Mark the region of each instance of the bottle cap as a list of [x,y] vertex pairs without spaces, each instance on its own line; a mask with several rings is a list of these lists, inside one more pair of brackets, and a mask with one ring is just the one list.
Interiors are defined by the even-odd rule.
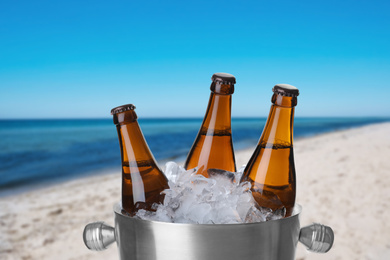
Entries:
[[278,84],[274,86],[272,90],[273,92],[279,94],[283,96],[296,97],[299,95],[299,90],[295,87],[291,85],[287,84]]
[[217,73],[213,74],[211,79],[212,79],[213,82],[219,82],[223,84],[225,84],[234,85],[236,82],[236,80],[234,76],[230,74],[226,73]]
[[131,110],[134,110],[136,107],[132,104],[127,104],[125,105],[119,106],[112,109],[111,111],[111,115],[117,114],[123,112]]

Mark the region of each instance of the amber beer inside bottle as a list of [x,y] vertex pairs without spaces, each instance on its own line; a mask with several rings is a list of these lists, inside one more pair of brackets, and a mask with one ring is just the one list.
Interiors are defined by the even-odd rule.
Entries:
[[117,130],[121,152],[122,164],[122,206],[125,211],[133,216],[139,209],[152,210],[153,203],[162,203],[164,197],[161,193],[164,189],[168,188],[168,183],[167,179],[163,173],[159,168],[144,138],[137,120],[137,116],[134,110],[135,106],[131,104],[117,107],[111,110]]
[[215,73],[212,77],[212,82],[210,88],[211,92],[209,101],[205,116],[201,127],[184,164],[185,169],[191,169],[197,167],[198,169],[197,173],[202,175],[208,177],[207,170],[213,168],[234,172],[236,169],[232,138],[231,125],[231,111],[232,95],[234,92],[235,76],[225,73]]
[[294,207],[296,194],[296,181],[293,151],[293,130],[294,108],[297,104],[298,89],[290,85],[284,84],[278,84],[273,89],[274,93],[271,100],[272,104],[268,118],[258,144],[244,171],[241,181],[249,181],[252,185],[252,193],[255,199],[260,206],[270,208],[273,210],[286,209],[286,216],[290,216]]

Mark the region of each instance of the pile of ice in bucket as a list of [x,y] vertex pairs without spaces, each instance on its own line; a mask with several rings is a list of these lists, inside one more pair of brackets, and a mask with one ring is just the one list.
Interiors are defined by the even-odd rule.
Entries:
[[285,217],[285,209],[279,210],[274,212],[270,209],[261,207],[255,201],[250,190],[251,186],[249,182],[239,182],[244,169],[244,165],[235,173],[217,169],[208,169],[209,178],[196,174],[197,169],[186,170],[182,167],[173,162],[167,162],[165,173],[169,181],[169,189],[164,190],[165,198],[163,204],[153,204],[155,212],[146,211],[142,209],[138,211],[136,216],[142,219],[167,222],[180,223],[211,224],[223,224],[246,223],[260,222],[278,219]]

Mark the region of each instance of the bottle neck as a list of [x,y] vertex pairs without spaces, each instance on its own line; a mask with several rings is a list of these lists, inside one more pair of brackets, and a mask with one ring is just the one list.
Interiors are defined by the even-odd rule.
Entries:
[[214,93],[224,95],[230,95],[234,93],[234,85],[228,84],[223,84],[220,82],[212,82],[210,88],[210,90]]
[[121,113],[115,114],[113,116],[113,121],[116,126],[122,125],[136,121],[138,117],[134,110],[130,110]]
[[272,103],[269,115],[263,132],[261,137],[259,141],[259,145],[263,147],[272,148],[293,147],[293,130],[294,112],[294,108],[297,103],[297,98],[284,96],[278,94],[274,94],[271,99]]
[[[211,91],[210,97],[205,117],[202,126],[202,132],[206,132],[208,134],[218,134],[218,133],[222,134],[227,131],[231,133],[231,106],[232,98],[231,94],[221,94],[220,90],[217,92]],[[226,87],[225,90],[229,90]],[[226,86],[231,86],[229,85],[223,85]]]
[[137,114],[133,111],[126,111],[126,112],[118,114],[114,116],[114,123],[116,123],[117,130],[121,149],[122,163],[129,164],[129,166],[140,166],[144,163],[150,165],[151,163],[157,165],[153,156],[147,144],[137,120]]

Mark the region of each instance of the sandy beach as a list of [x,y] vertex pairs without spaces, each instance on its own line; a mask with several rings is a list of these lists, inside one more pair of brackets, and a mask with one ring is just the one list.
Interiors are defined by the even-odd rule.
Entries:
[[[333,248],[326,254],[309,253],[299,242],[296,255],[296,260],[319,260],[323,259],[334,260],[352,260],[356,259],[377,260],[390,259],[390,222],[386,219],[390,212],[390,123],[382,123],[295,140],[294,147],[297,176],[297,202],[304,207],[300,218],[301,226],[309,225],[313,222],[321,223],[332,227],[336,236]],[[115,244],[105,251],[99,252],[89,251],[84,245],[81,235],[86,224],[96,221],[104,221],[113,227],[114,222],[112,206],[120,200],[121,172],[109,172],[93,177],[87,177],[16,195],[0,198],[0,260],[26,259],[94,259],[119,259]],[[237,166],[245,164],[253,153],[253,148],[236,152]]]

